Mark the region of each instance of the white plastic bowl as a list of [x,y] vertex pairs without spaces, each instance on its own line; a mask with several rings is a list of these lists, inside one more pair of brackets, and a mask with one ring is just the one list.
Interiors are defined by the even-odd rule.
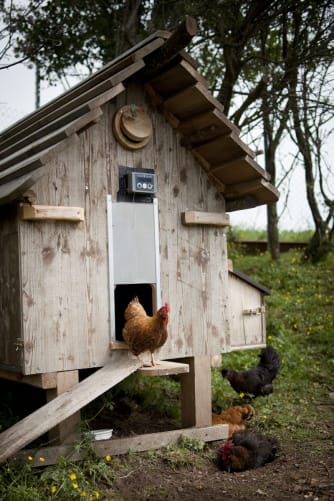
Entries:
[[92,430],[83,434],[86,436],[90,436],[96,440],[107,440],[111,438],[112,437],[113,429],[101,429],[97,430]]

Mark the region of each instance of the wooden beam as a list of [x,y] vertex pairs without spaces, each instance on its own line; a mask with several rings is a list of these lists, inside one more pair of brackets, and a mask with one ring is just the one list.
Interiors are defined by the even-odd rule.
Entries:
[[0,370],[0,378],[8,380],[26,384],[43,389],[49,389],[57,387],[57,373],[47,373],[31,375],[22,375],[22,374],[10,371]]
[[49,221],[53,220],[60,221],[79,222],[84,221],[84,209],[79,207],[52,206],[38,205],[20,204],[19,209],[19,216],[21,220],[28,221]]
[[181,214],[182,222],[185,225],[203,225],[220,226],[224,227],[229,226],[230,222],[228,214],[212,212],[192,211],[186,211]]
[[243,198],[245,196],[253,195],[257,200],[258,204],[265,203],[272,203],[277,201],[279,197],[279,193],[277,189],[267,181],[264,179],[259,179],[248,182],[246,182],[230,185],[226,185],[224,196],[227,200],[231,200]]
[[199,81],[193,85],[181,90],[177,93],[164,100],[163,109],[174,115],[181,121],[191,116],[195,113],[202,113],[220,107],[222,112],[223,110],[222,106]]
[[[61,444],[66,443],[73,443],[75,439],[80,439],[80,430],[81,420],[80,411],[78,411],[60,423],[54,428],[49,431],[49,440],[53,443],[57,443]],[[74,386],[79,383],[79,371],[77,370],[61,372],[56,373],[56,388],[47,390],[47,402],[51,401],[60,395],[71,389]]]
[[150,79],[153,76],[164,66],[170,61],[183,49],[190,43],[192,39],[197,33],[197,24],[195,18],[186,15],[184,20],[178,26],[165,43],[155,51],[144,58],[146,65],[145,72],[145,76]]
[[189,374],[180,374],[181,388],[181,398],[182,420],[182,426],[187,427],[193,426],[198,427],[211,425],[212,421],[211,390],[211,356],[203,355],[182,359],[182,362],[189,364]]
[[233,200],[226,200],[226,211],[228,212],[232,212],[238,210],[243,210],[253,208],[259,206],[257,205],[261,205],[256,198],[252,195],[248,195],[244,197],[239,199]]
[[[169,445],[177,444],[183,436],[207,442],[225,440],[228,438],[228,424],[217,425],[198,428],[189,428],[134,436],[129,438],[123,438],[97,441],[93,442],[92,447],[98,456],[103,457],[107,455],[113,456],[130,453],[130,451],[141,452],[165,447]],[[45,466],[55,464],[60,456],[66,456],[72,461],[77,461],[84,458],[86,453],[85,448],[76,448],[72,445],[65,445],[49,447],[23,450],[16,454],[11,458],[11,462],[17,463],[28,462],[28,457],[33,459],[28,463],[34,466]],[[39,460],[43,457],[43,463]]]
[[7,458],[16,453],[22,448],[54,427],[78,411],[86,405],[130,375],[138,369],[140,364],[136,357],[131,357],[126,353],[122,352],[118,352],[111,355],[111,360],[107,365],[97,371],[93,374],[74,386],[71,390],[67,391],[29,415],[0,434],[0,463],[4,462]]
[[218,165],[214,165],[210,171],[211,174],[223,179],[225,184],[232,184],[244,181],[250,181],[259,178],[263,178],[269,181],[271,177],[269,173],[262,168],[255,160],[248,155],[242,155],[228,162]]

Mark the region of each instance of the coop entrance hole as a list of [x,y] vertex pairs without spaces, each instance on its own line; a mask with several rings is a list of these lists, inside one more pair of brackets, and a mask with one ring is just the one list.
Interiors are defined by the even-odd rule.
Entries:
[[151,316],[155,307],[154,300],[154,286],[150,284],[129,284],[123,285],[124,284],[115,286],[114,293],[115,317],[115,333],[116,341],[123,341],[122,330],[125,322],[124,315],[125,310],[131,300],[137,296],[140,302],[144,308],[147,314]]

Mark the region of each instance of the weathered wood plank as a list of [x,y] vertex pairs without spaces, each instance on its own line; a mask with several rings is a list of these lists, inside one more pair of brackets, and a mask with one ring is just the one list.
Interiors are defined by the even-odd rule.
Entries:
[[38,388],[45,389],[51,389],[57,387],[57,373],[48,373],[38,374],[27,376],[25,376],[20,373],[9,371],[4,370],[0,370],[0,378],[21,383],[27,384]]
[[220,226],[224,227],[229,226],[230,222],[229,221],[229,215],[222,213],[205,212],[199,211],[186,211],[181,214],[182,222],[185,225],[201,225]]
[[[80,430],[81,420],[80,411],[78,411],[60,423],[53,429],[49,430],[48,436],[51,443],[56,444],[73,443],[75,440],[80,438]],[[72,387],[79,383],[79,370],[74,370],[72,371],[60,372],[56,373],[56,387],[52,389],[47,390],[47,400],[48,402],[56,398],[67,391],[72,389]]]
[[189,365],[189,373],[180,375],[181,387],[181,400],[182,422],[182,426],[197,426],[195,427],[207,426],[212,423],[211,402],[211,356],[204,355],[186,358],[181,360]]
[[140,365],[138,361],[134,358],[130,358],[119,352],[117,358],[114,353],[109,364],[98,370],[92,375],[88,377],[76,385],[70,390],[62,394],[0,434],[0,463],[3,462],[13,454],[78,411],[83,407],[137,370]]
[[194,147],[193,151],[202,156],[214,169],[217,165],[221,165],[227,162],[229,162],[239,157],[247,155],[253,158],[256,154],[233,132],[216,138],[201,145]]
[[138,369],[137,372],[138,374],[151,377],[158,376],[163,376],[188,373],[189,371],[189,365],[184,363],[173,362],[167,361],[156,361],[157,365],[152,367],[146,367],[144,366]]
[[62,221],[79,222],[84,221],[84,209],[80,207],[49,206],[39,205],[20,204],[19,211],[19,215],[20,219],[26,221],[43,220],[47,220],[51,221],[53,220]]
[[182,60],[177,64],[168,69],[155,78],[148,82],[151,87],[164,98],[173,94],[174,94],[180,90],[199,82],[207,89],[207,82],[186,60]]
[[214,166],[209,172],[220,179],[226,184],[233,184],[244,181],[250,181],[257,178],[263,178],[269,181],[270,179],[270,174],[257,164],[255,160],[248,155],[243,155],[223,164]]
[[167,111],[175,115],[181,121],[195,114],[202,113],[220,107],[223,112],[223,107],[208,91],[201,83],[197,82],[197,83],[187,88],[182,90],[165,100],[162,107]]
[[216,108],[215,109],[193,115],[189,118],[184,120],[179,124],[178,131],[185,136],[191,136],[202,131],[211,131],[211,138],[218,136],[227,134],[233,131],[238,136],[240,132],[238,128],[224,115],[224,113]]
[[[77,132],[97,122],[103,114],[101,108],[95,108],[84,115],[56,130],[47,135],[43,136],[43,131],[38,131],[31,135],[26,137],[22,142],[16,144],[7,150],[9,156],[0,162],[0,171],[2,171],[44,150],[53,146]],[[20,150],[21,146],[24,149]]]
[[[97,455],[103,457],[107,455],[114,456],[128,453],[131,451],[138,452],[142,452],[154,449],[159,449],[171,445],[176,444],[183,436],[207,442],[226,440],[228,437],[228,425],[223,424],[198,428],[185,428],[177,430],[141,435],[128,438],[113,438],[109,440],[95,441],[92,445]],[[60,456],[66,456],[72,461],[77,461],[81,459],[85,456],[86,452],[84,448],[80,450],[69,445],[23,450],[16,454],[11,458],[11,462],[18,463],[27,462],[28,457],[32,458],[31,464],[34,466],[45,466],[55,464]],[[43,457],[43,462],[39,459]]]
[[247,195],[253,195],[257,200],[259,205],[264,204],[272,203],[278,201],[279,193],[273,185],[263,179],[258,179],[253,181],[240,183],[233,185],[227,185],[225,190],[224,195],[227,200],[233,200],[242,198]]

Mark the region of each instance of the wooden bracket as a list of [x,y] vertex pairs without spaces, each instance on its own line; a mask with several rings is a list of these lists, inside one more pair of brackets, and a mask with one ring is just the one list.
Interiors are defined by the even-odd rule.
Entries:
[[21,220],[30,221],[49,221],[60,221],[79,222],[84,221],[84,209],[79,207],[54,206],[38,205],[20,204],[19,209],[19,216]]
[[229,221],[229,215],[227,214],[211,212],[191,211],[186,211],[181,214],[182,220],[183,225],[204,225],[219,226],[224,227],[229,226],[230,222]]

